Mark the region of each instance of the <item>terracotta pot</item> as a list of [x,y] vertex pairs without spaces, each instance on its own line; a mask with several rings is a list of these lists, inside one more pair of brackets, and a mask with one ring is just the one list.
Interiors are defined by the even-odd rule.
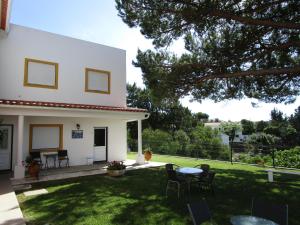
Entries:
[[32,164],[28,166],[28,172],[31,177],[34,177],[38,179],[40,170],[40,166],[37,164]]
[[122,169],[124,170],[107,170],[107,174],[110,176],[115,177],[123,176],[125,173],[126,169]]
[[152,156],[152,153],[149,151],[145,151],[144,153],[144,157],[146,161],[147,161],[151,160]]

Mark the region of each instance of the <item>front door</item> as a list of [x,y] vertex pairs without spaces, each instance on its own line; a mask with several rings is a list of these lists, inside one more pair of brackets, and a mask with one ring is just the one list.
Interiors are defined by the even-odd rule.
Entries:
[[11,170],[11,165],[12,147],[12,135],[13,129],[11,125],[0,125],[0,170]]
[[94,161],[107,161],[107,128],[94,128]]

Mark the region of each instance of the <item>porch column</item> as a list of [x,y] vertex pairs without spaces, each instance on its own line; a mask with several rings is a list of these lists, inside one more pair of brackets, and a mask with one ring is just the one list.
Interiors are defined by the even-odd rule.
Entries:
[[145,162],[144,156],[142,150],[142,121],[140,118],[138,121],[138,153],[136,161],[136,163],[140,164],[144,164]]
[[14,178],[17,179],[24,178],[25,176],[25,169],[23,163],[22,164],[23,158],[23,146],[24,128],[24,117],[23,115],[19,115],[18,118],[18,126],[17,130],[18,130],[17,136],[18,140],[17,145],[17,151],[16,164],[14,170]]

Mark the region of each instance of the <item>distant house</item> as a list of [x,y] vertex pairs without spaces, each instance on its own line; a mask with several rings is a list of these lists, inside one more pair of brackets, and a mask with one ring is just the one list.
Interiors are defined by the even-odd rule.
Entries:
[[[228,145],[229,145],[229,136],[226,134],[222,132],[221,127],[221,122],[212,122],[210,123],[205,123],[204,125],[213,128],[211,129],[216,129],[220,131],[220,137],[222,141],[223,144]],[[233,142],[240,143],[244,143],[247,139],[248,135],[244,135],[243,136],[242,131],[237,131],[234,138]]]
[[24,177],[24,168],[23,161],[32,151],[38,151],[42,154],[64,149],[68,150],[71,165],[81,165],[86,164],[87,160],[102,161],[125,160],[127,156],[127,132],[126,125],[128,121],[138,121],[138,147],[139,152],[137,162],[143,163],[141,136],[141,120],[147,119],[149,115],[144,109],[130,108],[126,106],[126,52],[123,50],[42,31],[16,25],[9,24],[9,12],[11,1],[0,1],[0,85],[0,128],[2,135],[0,142],[0,170],[13,170],[15,179]]

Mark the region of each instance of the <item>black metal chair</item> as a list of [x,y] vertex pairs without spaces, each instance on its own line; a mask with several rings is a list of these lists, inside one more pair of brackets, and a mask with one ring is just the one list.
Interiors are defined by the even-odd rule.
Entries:
[[252,198],[252,215],[255,216],[271,220],[281,225],[288,225],[288,205],[286,204],[276,204],[262,199],[258,199]]
[[165,165],[165,167],[167,171],[170,170],[174,170],[175,168],[174,167],[178,168],[179,166],[175,164],[169,163]]
[[42,162],[41,155],[40,151],[36,150],[32,150],[30,153],[30,155],[34,161],[35,159],[36,163],[37,161],[39,165],[42,166]]
[[195,168],[199,168],[203,170],[203,172],[199,175],[195,175],[195,177],[199,178],[201,178],[199,179],[204,178],[208,176],[208,173],[210,169],[210,165],[208,164],[198,164],[200,165],[196,165]]
[[212,171],[209,171],[207,175],[208,176],[203,177],[201,176],[199,177],[197,182],[200,188],[204,190],[210,190],[214,195],[214,188],[213,184],[216,173]]
[[186,185],[188,186],[186,179],[179,176],[178,175],[174,169],[174,165],[177,166],[174,164],[166,164],[165,169],[166,167],[167,177],[168,177],[166,189],[166,197],[168,193],[168,189],[169,189],[171,184],[175,184],[177,188],[177,192],[178,198],[180,198],[180,194],[181,188],[182,185]]
[[200,200],[202,201],[192,203],[188,203],[187,206],[191,217],[194,225],[199,225],[203,223],[208,221],[212,222],[211,219],[212,219],[212,215],[209,209],[209,207],[205,200]]
[[67,150],[59,150],[58,153],[58,159],[59,167],[61,167],[61,163],[62,161],[66,161],[66,167],[69,167],[69,163],[68,152]]

